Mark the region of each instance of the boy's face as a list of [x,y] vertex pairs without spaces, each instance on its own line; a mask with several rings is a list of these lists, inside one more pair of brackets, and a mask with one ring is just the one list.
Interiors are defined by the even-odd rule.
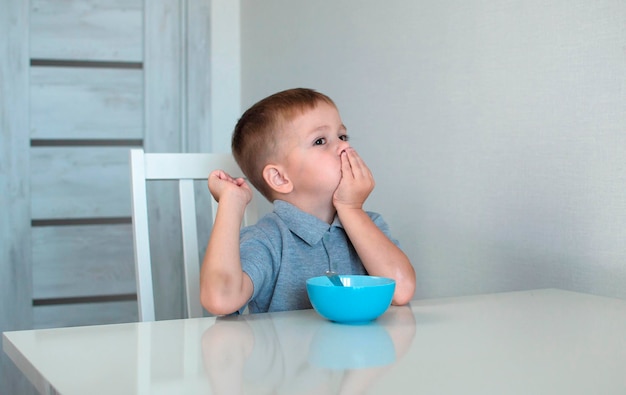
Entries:
[[347,131],[335,106],[324,102],[319,102],[315,108],[307,111],[293,119],[285,128],[281,145],[281,149],[285,159],[284,165],[297,193],[306,196],[332,196],[341,179],[341,166],[340,155],[342,151],[349,147]]

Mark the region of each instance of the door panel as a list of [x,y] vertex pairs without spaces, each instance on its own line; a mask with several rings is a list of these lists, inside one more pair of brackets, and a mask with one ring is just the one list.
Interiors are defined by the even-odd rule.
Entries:
[[141,69],[86,68],[78,67],[47,67],[37,66],[31,68],[30,81],[31,139],[142,139],[143,135],[143,73]]
[[31,207],[33,220],[68,219],[114,217],[130,217],[130,182],[128,152],[130,147],[101,147],[82,146],[78,147],[32,147],[31,152]]
[[130,224],[113,224],[108,225],[74,226],[44,226],[34,227],[32,233],[33,255],[33,299],[36,300],[135,294],[136,290],[133,258],[132,231]]
[[143,57],[143,0],[31,0],[30,27],[31,36],[30,47],[31,59],[37,59],[112,61],[141,62]]

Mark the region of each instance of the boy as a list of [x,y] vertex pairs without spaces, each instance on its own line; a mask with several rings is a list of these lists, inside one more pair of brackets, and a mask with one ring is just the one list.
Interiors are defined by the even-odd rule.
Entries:
[[309,89],[298,88],[277,93],[262,100],[246,111],[236,125],[232,139],[233,155],[250,183],[274,205],[274,211],[264,217],[255,225],[239,230],[246,206],[252,198],[252,190],[243,178],[234,179],[220,169],[209,174],[208,185],[213,196],[219,203],[213,228],[201,269],[201,302],[210,313],[221,315],[242,311],[248,305],[250,313],[311,308],[306,291],[305,279],[322,275],[329,270],[342,274],[366,274],[393,278],[397,282],[392,304],[401,305],[410,301],[415,291],[415,273],[410,261],[391,238],[388,227],[380,215],[364,211],[361,206],[374,188],[374,180],[368,168],[348,142],[348,136],[335,104],[329,97]]

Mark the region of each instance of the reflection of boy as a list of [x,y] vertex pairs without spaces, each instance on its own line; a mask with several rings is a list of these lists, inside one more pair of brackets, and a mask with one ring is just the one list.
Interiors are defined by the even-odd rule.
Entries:
[[316,367],[309,364],[307,351],[312,338],[323,321],[308,322],[298,328],[288,325],[280,325],[272,319],[247,321],[241,320],[231,321],[231,317],[221,317],[205,331],[202,337],[202,345],[203,361],[213,392],[218,395],[225,394],[318,394],[337,393],[344,373]]
[[[365,369],[357,369],[363,366],[363,354],[376,350],[384,354],[390,352],[396,356],[396,362],[400,360],[411,346],[416,332],[415,316],[409,306],[390,309],[381,320],[372,325],[353,327],[360,336],[355,342],[344,343],[345,348],[328,352],[328,348],[335,345],[331,340],[339,335],[349,336],[350,326],[338,325],[322,320],[295,319],[287,323],[278,315],[270,315],[261,319],[241,319],[244,317],[220,317],[202,334],[202,350],[204,367],[209,378],[212,391],[216,394],[241,394],[245,393],[266,394],[366,394],[373,384],[396,365],[379,365],[375,355],[375,366]],[[343,354],[343,359],[355,362],[355,366],[346,365],[339,369],[322,367],[328,364],[335,366],[337,362],[335,353]],[[312,353],[316,354],[321,348],[330,359],[318,366],[319,358],[311,363]],[[381,346],[392,347],[392,350],[382,350]]]
[[362,205],[374,187],[374,180],[367,166],[348,142],[347,131],[332,100],[323,94],[307,89],[292,89],[275,94],[260,101],[245,112],[237,124],[232,139],[233,155],[247,178],[274,206],[274,211],[261,219],[256,225],[240,230],[240,224],[246,207],[252,197],[252,190],[243,178],[234,179],[222,170],[213,171],[208,178],[209,190],[220,204],[201,270],[201,302],[208,311],[215,314],[229,314],[242,309],[248,304],[251,313],[310,308],[305,287],[305,279],[321,275],[329,269],[345,274],[366,274],[393,278],[397,282],[392,304],[405,304],[412,298],[415,288],[415,273],[410,261],[390,235],[388,227],[380,215],[364,211]]

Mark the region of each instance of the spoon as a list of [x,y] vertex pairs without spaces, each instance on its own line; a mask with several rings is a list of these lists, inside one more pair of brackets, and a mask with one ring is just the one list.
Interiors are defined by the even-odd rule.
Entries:
[[[340,277],[339,276],[333,269],[333,261],[330,256],[327,257],[329,258],[328,265],[328,269],[325,274],[334,285],[337,286],[343,287],[343,284]],[[326,232],[328,233],[324,234],[323,241],[325,249],[326,247],[326,243],[330,237],[330,233]]]
[[343,286],[341,279],[338,274],[332,271],[326,271],[326,275],[332,283],[336,286]]

